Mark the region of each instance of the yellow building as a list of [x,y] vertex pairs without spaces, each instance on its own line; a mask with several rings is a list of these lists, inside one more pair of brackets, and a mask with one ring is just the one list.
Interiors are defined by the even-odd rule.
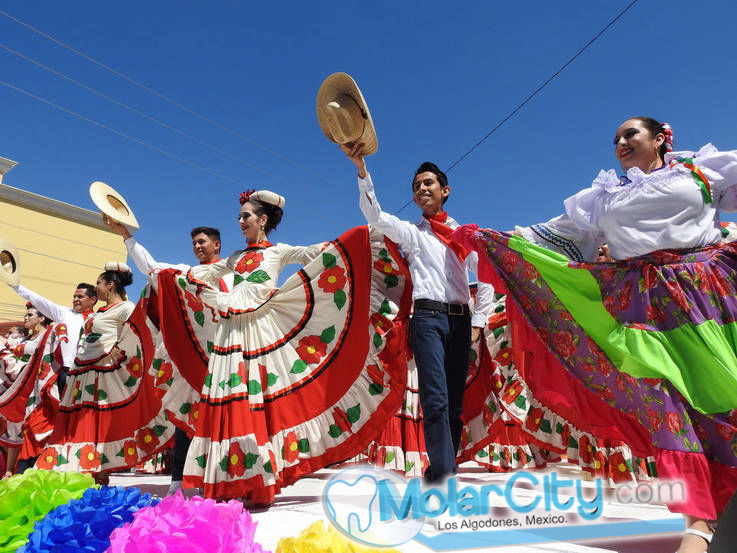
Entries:
[[[72,295],[77,284],[83,282],[94,284],[105,263],[114,260],[124,261],[127,255],[125,247],[119,235],[112,232],[102,223],[101,214],[3,184],[1,177],[17,163],[0,157],[0,236],[13,242],[17,248],[21,271],[21,284],[59,304],[71,306]],[[22,320],[25,302],[9,287],[0,282],[0,322]],[[86,189],[80,185],[80,194],[86,194]]]

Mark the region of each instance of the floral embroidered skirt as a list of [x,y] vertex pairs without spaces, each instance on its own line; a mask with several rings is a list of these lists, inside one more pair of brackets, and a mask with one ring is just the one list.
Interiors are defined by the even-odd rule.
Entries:
[[[575,426],[596,437],[605,446],[626,444],[638,459],[654,458],[658,477],[682,480],[688,489],[687,504],[669,504],[671,510],[705,518],[716,518],[737,486],[737,327],[737,244],[731,243],[687,251],[662,251],[624,262],[588,264],[570,262],[564,257],[534,245],[521,238],[493,231],[481,231],[470,225],[457,230],[455,238],[480,252],[480,278],[508,292],[507,312],[513,331],[514,360],[523,373],[523,380],[542,410],[531,417],[534,430],[546,407],[557,411]],[[578,441],[579,457],[590,457],[589,442],[585,447]],[[509,391],[508,400],[522,391],[521,383]]]
[[66,471],[99,472],[134,467],[154,457],[171,442],[176,427],[168,419],[161,400],[163,392],[155,387],[156,372],[152,366],[155,341],[158,331],[153,321],[158,321],[155,297],[150,297],[150,289],[146,288],[130,316],[124,324],[113,353],[109,352],[99,359],[89,359],[71,369],[55,420],[54,431],[36,463],[36,468]]
[[[57,373],[61,365],[61,356],[60,345],[67,340],[65,324],[55,324],[45,331],[36,344],[25,343],[25,348],[21,346],[13,368],[16,372],[16,378],[12,383],[0,396],[0,445],[7,447],[21,447],[19,459],[29,458],[38,455],[41,446],[51,434],[59,399],[56,387]],[[28,351],[35,346],[33,352]]]
[[[329,464],[349,459],[364,451],[399,410],[406,385],[406,325],[396,315],[407,311],[412,294],[395,248],[380,235],[360,226],[328,244],[321,254],[289,278],[261,304],[220,316],[198,300],[204,285],[191,274],[169,269],[158,273],[157,287],[164,340],[171,362],[192,389],[201,389],[199,403],[185,405],[171,393],[169,412],[179,411],[179,424],[195,429],[184,470],[184,486],[202,487],[206,497],[242,497],[261,503],[271,503],[281,488]],[[320,278],[327,273],[341,278]],[[160,380],[169,375],[167,366]]]

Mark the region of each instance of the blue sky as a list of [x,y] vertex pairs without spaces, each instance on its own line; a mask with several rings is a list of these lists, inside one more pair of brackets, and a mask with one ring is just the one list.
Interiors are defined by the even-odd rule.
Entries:
[[[381,2],[363,3],[147,2],[103,3],[6,0],[0,9],[277,153],[279,157],[183,111],[0,15],[0,43],[222,150],[241,161],[221,155],[107,101],[0,49],[0,79],[227,177],[220,178],[167,157],[0,85],[0,155],[21,162],[5,179],[5,183],[94,210],[87,189],[93,180],[103,180],[123,193],[141,222],[138,238],[159,261],[192,262],[188,229],[202,224],[221,228],[226,253],[243,246],[236,220],[238,192],[246,188],[269,188],[287,197],[286,216],[272,240],[304,245],[332,238],[364,221],[358,207],[354,168],[321,133],[315,115],[315,95],[322,80],[333,71],[353,74],[369,104],[379,137],[379,152],[367,159],[384,209],[394,212],[409,199],[411,175],[425,159],[447,168],[563,63],[629,2],[608,0],[540,2]],[[527,106],[449,174],[452,193],[447,209],[457,220],[500,229],[545,220],[562,212],[562,199],[588,185],[601,168],[616,167],[611,142],[618,124],[631,115],[645,114],[672,123],[677,149],[696,149],[710,140],[720,149],[737,149],[736,2],[641,1]],[[401,215],[414,221],[420,212],[411,204]]]

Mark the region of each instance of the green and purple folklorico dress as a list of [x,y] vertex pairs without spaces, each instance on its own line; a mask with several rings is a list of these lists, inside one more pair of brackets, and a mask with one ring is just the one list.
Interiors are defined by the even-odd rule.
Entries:
[[[684,504],[669,504],[670,510],[708,519],[716,518],[737,486],[737,242],[723,243],[718,211],[737,211],[737,152],[719,152],[709,144],[697,152],[667,153],[665,167],[647,174],[634,167],[621,179],[614,171],[601,172],[591,187],[565,200],[566,214],[544,224],[520,229],[524,238],[468,225],[457,230],[453,238],[480,253],[479,278],[493,284],[498,292],[508,291],[506,310],[513,330],[513,355],[532,393],[544,406],[564,413],[571,423],[604,441],[625,442],[638,458],[654,457],[658,477],[683,481],[688,495]],[[602,243],[608,244],[614,263],[591,263]]]

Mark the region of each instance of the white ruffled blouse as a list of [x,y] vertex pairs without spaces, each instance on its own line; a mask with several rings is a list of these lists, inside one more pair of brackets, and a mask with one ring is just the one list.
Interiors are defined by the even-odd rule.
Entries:
[[[737,151],[721,152],[708,143],[697,152],[674,152],[666,154],[664,167],[647,174],[636,168],[629,169],[625,177],[618,177],[614,170],[601,171],[590,187],[566,199],[564,203],[566,213],[545,223],[517,229],[529,240],[579,261],[590,261],[596,258],[598,246],[606,243],[613,258],[619,260],[640,256],[662,249],[684,249],[704,246],[716,243],[722,238],[718,211],[737,211]],[[700,184],[690,169],[680,161],[692,157],[692,163],[705,176],[710,188],[711,201],[707,202]]]

